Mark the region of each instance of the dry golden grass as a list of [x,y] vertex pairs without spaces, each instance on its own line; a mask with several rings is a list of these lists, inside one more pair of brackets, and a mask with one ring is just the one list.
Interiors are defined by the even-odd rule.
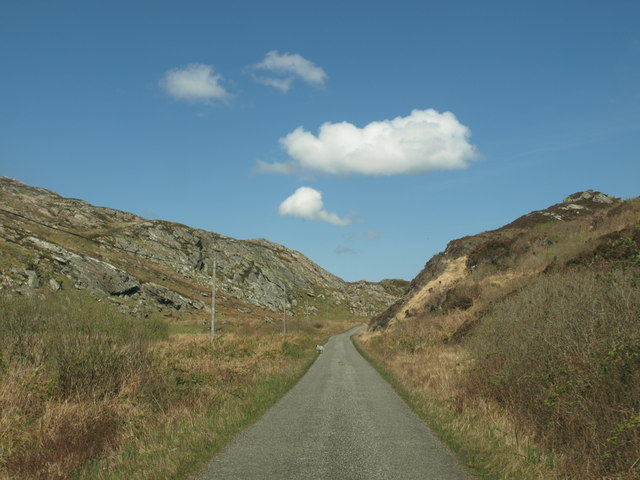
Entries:
[[[128,351],[130,345],[140,346],[141,327],[103,304],[93,305],[90,298],[77,298],[79,306],[58,296],[3,301],[3,310],[18,320],[37,319],[32,322],[13,321],[5,314],[0,321],[0,479],[50,479],[75,477],[93,479],[134,478],[181,478],[193,471],[244,426],[258,416],[292,386],[315,357],[315,344],[356,324],[350,320],[328,322],[320,328],[294,323],[295,329],[284,336],[279,325],[266,325],[262,322],[228,317],[212,346],[207,333],[157,334],[158,324],[148,323],[142,326],[149,329],[146,353],[134,362],[124,362],[117,353]],[[101,367],[85,354],[94,351],[102,352],[109,361],[104,367],[112,370],[108,388],[92,381],[94,369]],[[60,307],[66,312],[52,324],[66,327],[70,341],[49,335],[48,320],[60,314]],[[70,368],[76,373],[71,387],[60,373]],[[105,345],[117,345],[115,349],[105,349]],[[95,371],[101,377],[108,372]]]
[[466,265],[467,256],[462,256],[447,263],[445,270],[439,277],[427,283],[409,299],[405,307],[396,317],[397,320],[402,320],[406,318],[408,312],[419,310],[422,304],[429,303],[431,299],[440,295],[455,283],[463,279],[467,276]]
[[535,278],[527,288],[504,300],[488,313],[465,343],[476,360],[477,368],[466,381],[473,397],[479,395],[505,406],[520,423],[534,430],[540,442],[557,451],[562,452],[567,460],[561,470],[572,478],[603,478],[614,475],[618,478],[632,478],[640,472],[635,466],[640,455],[640,417],[637,410],[637,400],[640,395],[640,330],[639,326],[640,298],[637,287],[638,278],[631,272],[616,271],[571,271],[553,273]]
[[[474,362],[468,351],[459,344],[446,345],[441,342],[451,330],[463,320],[464,315],[458,312],[451,315],[441,315],[439,325],[432,331],[428,326],[420,325],[421,334],[417,335],[418,341],[410,334],[411,326],[407,322],[399,323],[380,333],[358,335],[356,341],[360,349],[382,370],[414,409],[442,439],[446,441],[482,478],[521,479],[547,479],[556,478],[548,466],[557,460],[532,441],[533,435],[522,431],[508,412],[501,408],[494,402],[479,397],[470,402],[462,383],[464,376],[473,368]],[[414,327],[424,322],[415,321]]]
[[[628,480],[640,478],[640,419],[637,402],[640,385],[640,300],[637,293],[640,280],[640,199],[633,199],[593,216],[572,221],[536,225],[529,229],[501,230],[493,243],[480,243],[469,271],[459,273],[456,280],[446,279],[444,292],[437,289],[439,278],[431,282],[431,293],[413,298],[408,316],[404,307],[385,330],[359,335],[358,344],[439,435],[454,447],[483,478],[607,480]],[[492,231],[483,235],[491,241]]]

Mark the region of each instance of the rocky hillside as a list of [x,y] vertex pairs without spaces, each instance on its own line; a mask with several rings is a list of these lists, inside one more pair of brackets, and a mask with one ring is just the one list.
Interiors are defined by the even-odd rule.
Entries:
[[213,258],[217,258],[217,289],[221,303],[237,312],[268,316],[269,312],[282,311],[283,305],[294,315],[309,317],[342,314],[371,317],[396,301],[406,286],[406,282],[389,280],[378,283],[360,282],[348,283],[323,269],[300,253],[263,239],[241,240],[167,221],[151,221],[126,212],[91,205],[81,200],[66,198],[45,189],[31,187],[12,179],[0,177],[0,266],[2,274],[0,285],[2,289],[28,294],[41,287],[56,290],[70,286],[91,291],[136,314],[147,314],[159,310],[206,309],[210,301]]
[[617,233],[605,228],[600,235],[594,233],[584,245],[563,245],[561,251],[553,246],[563,243],[558,228],[552,229],[548,227],[569,222],[582,222],[585,231],[594,232],[605,217],[612,217],[634,209],[631,204],[599,192],[590,190],[569,195],[563,202],[542,210],[532,212],[499,229],[451,241],[444,251],[431,258],[420,273],[411,283],[406,293],[394,305],[371,320],[370,327],[374,330],[387,326],[391,322],[435,311],[457,308],[463,310],[469,309],[473,304],[478,282],[502,284],[518,276],[528,276],[552,269],[560,262],[570,262],[596,251],[599,244],[624,235],[624,227]]
[[475,465],[482,477],[507,478],[601,480],[605,479],[640,480],[640,418],[637,413],[640,388],[640,197],[623,200],[592,191],[573,193],[561,203],[523,216],[502,228],[455,240],[429,261],[400,301],[371,320],[370,328],[359,336],[362,350],[373,357],[406,392],[416,411],[424,414],[457,447],[463,449],[466,458],[479,459]]

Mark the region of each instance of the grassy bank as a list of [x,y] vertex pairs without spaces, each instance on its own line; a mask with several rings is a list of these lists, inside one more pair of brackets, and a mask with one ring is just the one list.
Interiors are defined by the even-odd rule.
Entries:
[[283,336],[276,325],[234,324],[230,318],[212,346],[207,335],[196,325],[169,326],[159,318],[137,319],[118,313],[109,305],[80,292],[69,291],[64,294],[14,298],[0,297],[0,478],[105,478],[184,478],[192,473],[237,432],[256,419],[301,377],[315,357],[314,345],[354,323],[334,321],[315,325],[297,325],[295,331]]
[[521,218],[517,227],[504,228],[451,242],[445,255],[433,258],[416,282],[410,298],[372,321],[378,330],[358,335],[358,347],[377,365],[432,428],[477,471],[481,478],[608,480],[640,479],[640,201],[639,197],[621,202],[600,213],[569,221],[539,222],[529,215]]
[[468,353],[461,348],[451,347],[436,351],[407,354],[402,348],[388,350],[389,345],[377,335],[362,334],[353,338],[358,349],[434,432],[479,478],[490,480],[506,479],[521,480],[545,479],[556,478],[548,464],[554,463],[554,456],[536,444],[531,433],[520,432],[510,414],[491,402],[478,398],[475,404],[468,404],[462,410],[457,395],[460,391],[458,384],[469,361]]
[[[437,312],[396,323],[382,333],[367,333],[356,339],[358,346],[391,381],[415,410],[484,479],[635,479],[640,477],[640,421],[637,402],[640,397],[640,294],[637,258],[624,265],[568,269],[532,277],[516,291],[496,300],[482,311],[451,311]],[[451,335],[469,322],[473,315],[472,328],[459,337]]]

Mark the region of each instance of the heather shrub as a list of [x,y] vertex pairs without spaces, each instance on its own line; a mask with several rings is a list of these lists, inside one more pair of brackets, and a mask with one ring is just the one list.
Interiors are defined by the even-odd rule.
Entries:
[[597,478],[614,475],[629,479],[638,473],[640,453],[640,413],[637,408],[640,395],[640,290],[633,272],[619,269],[612,271],[569,271],[537,276],[527,288],[505,298],[484,316],[467,340],[467,344],[475,358],[476,365],[466,381],[469,390],[496,400],[536,432],[541,442],[558,451],[566,453],[568,473],[576,478]]
[[118,440],[119,420],[115,412],[107,404],[91,402],[82,404],[64,403],[47,406],[39,422],[39,434],[32,448],[25,448],[14,452],[6,461],[6,472],[10,478],[47,480],[69,478],[69,473],[77,469],[85,463],[101,455],[105,450],[116,445]]
[[138,319],[121,314],[108,305],[97,302],[83,294],[78,293],[65,296],[50,294],[44,296],[18,297],[0,296],[0,352],[6,364],[46,368],[53,380],[55,392],[65,398],[75,396],[95,399],[118,393],[120,387],[129,376],[148,367],[153,362],[148,348],[154,341],[167,337],[167,327],[159,318]]

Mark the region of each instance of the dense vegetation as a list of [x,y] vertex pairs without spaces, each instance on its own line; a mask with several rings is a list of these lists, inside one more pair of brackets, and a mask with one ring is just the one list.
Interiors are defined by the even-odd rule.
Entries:
[[[639,479],[640,475],[640,268],[640,202],[636,199],[622,203],[600,218],[538,225],[515,234],[498,230],[495,242],[484,244],[483,258],[490,259],[453,284],[443,297],[381,331],[361,337],[359,347],[379,366],[420,414],[485,478]],[[499,245],[501,250],[493,256],[492,246]]]
[[614,474],[621,476],[634,470],[640,456],[640,412],[637,407],[640,396],[640,290],[637,277],[631,272],[569,271],[540,276],[524,289],[505,299],[489,312],[467,341],[476,364],[467,376],[468,399],[478,395],[492,399],[507,408],[518,422],[534,431],[538,441],[554,451],[562,452],[566,468],[577,478],[601,478]]
[[348,328],[349,322],[318,322],[303,324],[291,320],[290,331],[284,338],[279,325],[239,323],[227,318],[212,346],[202,323],[188,324],[178,322],[169,325],[161,318],[135,318],[119,313],[106,301],[99,302],[87,293],[68,288],[56,293],[35,292],[29,297],[0,295],[0,478],[54,479],[59,478],[181,478],[191,472],[243,426],[254,419],[295,383],[314,357],[314,345],[332,333]]

